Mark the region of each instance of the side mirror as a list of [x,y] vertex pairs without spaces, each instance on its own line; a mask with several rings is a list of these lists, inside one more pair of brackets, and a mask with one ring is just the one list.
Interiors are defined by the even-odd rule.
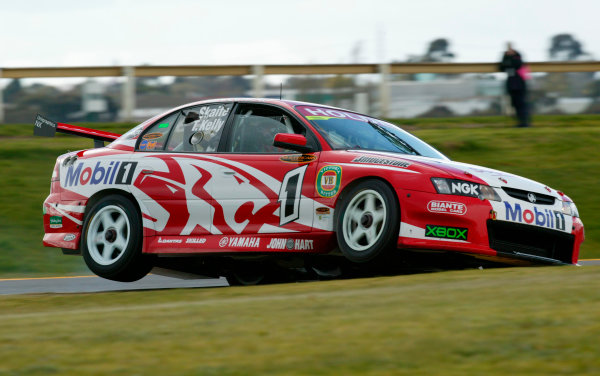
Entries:
[[273,145],[277,147],[297,151],[303,153],[312,152],[314,151],[311,147],[307,146],[307,140],[305,136],[298,134],[277,133],[274,138]]

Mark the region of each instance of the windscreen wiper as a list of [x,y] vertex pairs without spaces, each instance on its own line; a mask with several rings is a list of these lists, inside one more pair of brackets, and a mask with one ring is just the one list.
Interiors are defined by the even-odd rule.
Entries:
[[382,135],[387,139],[398,147],[402,149],[409,154],[420,155],[417,151],[406,142],[396,135],[388,131],[383,127],[375,123],[368,119],[368,124],[372,126],[376,131]]

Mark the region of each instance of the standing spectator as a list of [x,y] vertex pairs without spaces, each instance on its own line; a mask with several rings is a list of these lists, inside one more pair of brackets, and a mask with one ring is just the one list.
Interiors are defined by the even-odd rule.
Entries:
[[523,62],[521,56],[517,51],[513,49],[511,43],[507,42],[507,48],[499,65],[499,70],[507,73],[506,89],[511,99],[511,103],[515,110],[518,121],[518,127],[529,127],[529,115],[527,99],[527,94],[526,79],[528,79],[529,72],[526,65]]

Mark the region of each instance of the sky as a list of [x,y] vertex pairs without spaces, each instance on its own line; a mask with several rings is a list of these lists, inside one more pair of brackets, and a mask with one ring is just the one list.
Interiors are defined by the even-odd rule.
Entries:
[[600,59],[600,0],[572,0],[568,1],[542,0],[366,0],[275,1],[265,0],[227,1],[157,0],[135,1],[108,0],[96,1],[74,0],[0,0],[0,46],[0,68],[25,67],[128,65],[308,64],[371,63],[403,61],[410,55],[424,54],[429,42],[437,38],[447,38],[450,42],[450,51],[456,54],[455,62],[493,62],[499,59],[507,41],[511,41],[527,61],[547,61],[551,37],[559,33],[571,33],[595,59]]

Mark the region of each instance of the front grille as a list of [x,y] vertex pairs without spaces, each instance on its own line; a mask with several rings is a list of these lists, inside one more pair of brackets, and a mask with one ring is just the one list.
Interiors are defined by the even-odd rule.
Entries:
[[517,199],[525,201],[530,202],[528,196],[531,192],[535,195],[536,199],[535,204],[544,205],[553,205],[556,199],[552,196],[523,190],[505,187],[501,188],[510,196]]
[[564,263],[572,263],[572,255],[574,243],[574,235],[554,230],[547,229],[534,226],[495,220],[488,220],[487,225],[490,247],[498,252],[516,255],[522,254],[530,256],[542,257],[560,261]]

